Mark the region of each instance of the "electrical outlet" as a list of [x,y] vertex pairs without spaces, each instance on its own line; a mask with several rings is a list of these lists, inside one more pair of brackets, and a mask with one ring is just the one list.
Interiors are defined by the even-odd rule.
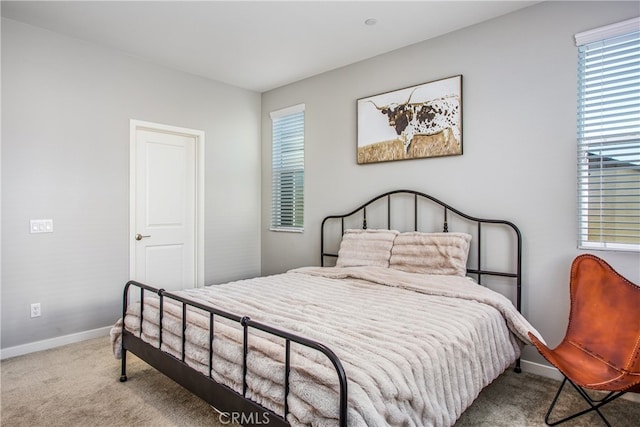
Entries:
[[32,303],[31,306],[31,318],[40,317],[41,315],[41,304],[39,303]]

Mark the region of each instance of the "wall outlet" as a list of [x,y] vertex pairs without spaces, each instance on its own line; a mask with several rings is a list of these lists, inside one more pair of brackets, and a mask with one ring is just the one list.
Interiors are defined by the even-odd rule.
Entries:
[[31,306],[31,318],[40,317],[41,315],[41,304],[39,303],[32,303]]

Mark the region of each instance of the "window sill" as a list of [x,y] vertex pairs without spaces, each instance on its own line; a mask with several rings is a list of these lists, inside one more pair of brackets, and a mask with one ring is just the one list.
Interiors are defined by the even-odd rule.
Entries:
[[304,232],[304,228],[295,228],[277,227],[273,227],[269,229],[269,231],[282,232],[298,233],[302,233]]

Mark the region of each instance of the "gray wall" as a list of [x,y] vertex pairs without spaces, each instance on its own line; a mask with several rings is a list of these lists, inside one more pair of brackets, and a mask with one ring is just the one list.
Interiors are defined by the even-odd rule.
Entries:
[[[157,66],[117,52],[10,20],[2,19],[2,348],[104,327],[114,323],[119,316],[122,288],[129,274],[129,119],[135,119],[203,130],[206,142],[205,279],[208,284],[260,274],[260,94]],[[51,218],[54,222],[54,234],[29,234],[29,219]],[[42,303],[42,316],[31,320],[29,306],[34,302]]]
[[[472,215],[510,219],[521,228],[524,238],[524,314],[553,346],[564,336],[568,314],[568,277],[571,260],[581,252],[576,245],[576,50],[573,34],[636,16],[640,13],[638,2],[545,2],[499,18],[265,93],[262,98],[262,274],[272,274],[298,266],[319,264],[319,224],[324,216],[347,211],[381,192],[406,187],[426,192]],[[464,152],[462,156],[362,165],[356,165],[356,99],[449,76],[463,74],[463,130]],[[270,206],[270,112],[297,103],[306,103],[305,230],[303,234],[269,232]],[[596,252],[631,280],[640,283],[640,256],[636,253]],[[525,350],[524,360],[543,362],[531,346]]]

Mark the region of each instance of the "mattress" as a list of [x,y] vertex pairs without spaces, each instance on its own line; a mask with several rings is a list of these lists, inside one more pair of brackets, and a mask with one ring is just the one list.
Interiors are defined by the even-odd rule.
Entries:
[[[184,297],[321,342],[334,351],[342,363],[348,378],[348,426],[451,426],[484,388],[519,358],[522,346],[529,343],[528,332],[540,336],[507,298],[463,276],[414,273],[388,268],[368,267],[306,267],[285,273],[176,292]],[[338,378],[329,360],[320,352],[292,343],[288,422],[293,426],[332,426],[338,423]],[[284,413],[284,340],[259,331],[250,331],[246,396],[277,413]],[[242,393],[242,327],[216,315],[214,326],[212,379]],[[209,314],[191,306],[185,333],[185,363],[209,376]],[[150,344],[158,347],[159,299],[149,292],[144,299],[143,323],[140,331],[140,304],[130,304],[124,321],[126,329]],[[182,359],[182,306],[165,297],[162,320],[162,350]],[[119,352],[119,325],[113,328],[114,352]]]

